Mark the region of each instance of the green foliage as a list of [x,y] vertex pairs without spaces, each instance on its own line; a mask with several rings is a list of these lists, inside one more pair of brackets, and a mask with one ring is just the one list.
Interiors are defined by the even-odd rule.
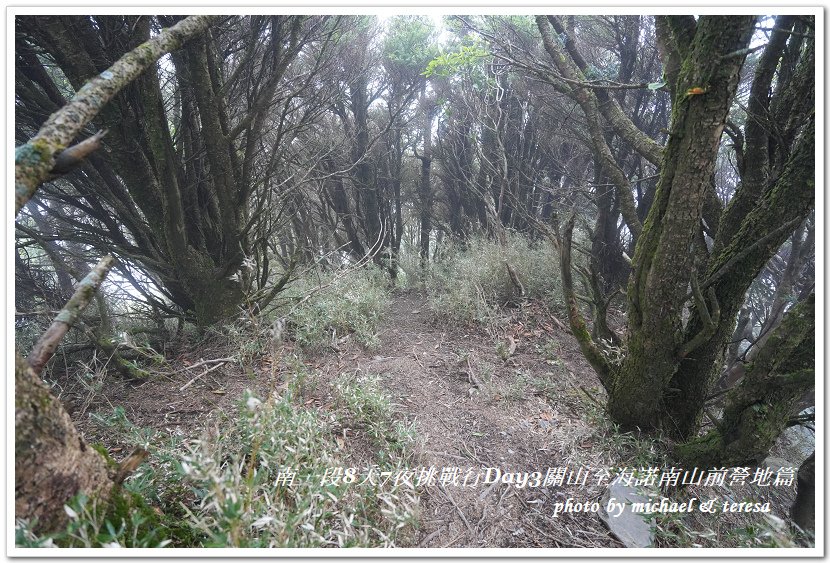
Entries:
[[122,437],[128,442],[145,448],[146,449],[157,436],[156,432],[148,428],[142,428],[134,425],[127,417],[124,408],[120,406],[115,406],[110,413],[91,413],[90,418],[100,426],[115,435]]
[[15,527],[17,547],[72,547],[143,548],[164,547],[172,541],[164,538],[164,530],[159,528],[157,515],[138,495],[120,490],[115,490],[106,508],[82,494],[75,496],[64,508],[69,518],[66,529],[56,533],[42,536],[35,535],[26,522],[18,521]]
[[427,16],[405,15],[392,18],[383,48],[383,53],[388,66],[401,71],[415,71],[419,72],[438,54],[438,48],[435,43],[436,30],[431,20]]
[[350,334],[365,348],[376,348],[379,344],[377,332],[382,313],[389,298],[388,278],[380,269],[369,267],[341,277],[336,272],[324,274],[314,280],[310,275],[292,285],[285,294],[298,300],[318,288],[323,286],[290,312],[289,321],[291,334],[302,347],[308,349],[319,349],[332,343],[333,335],[338,338]]
[[514,14],[508,15],[500,16],[500,20],[510,27],[511,31],[525,40],[532,41],[538,41],[539,36],[539,32],[535,22],[535,18],[531,15],[523,14]]
[[510,354],[508,344],[503,341],[499,341],[496,346],[496,354],[501,360],[506,362],[509,358]]
[[[403,529],[413,521],[416,498],[411,489],[392,484],[382,487],[361,480],[360,474],[352,482],[324,483],[323,478],[327,469],[343,467],[342,452],[334,439],[335,416],[300,407],[292,403],[290,392],[280,398],[272,397],[264,402],[249,394],[245,397],[233,424],[213,436],[193,443],[187,455],[182,458],[181,469],[199,499],[198,509],[190,513],[190,526],[204,533],[206,546],[262,547],[392,546]],[[284,478],[292,473],[294,478],[287,482]]]
[[562,353],[560,344],[557,339],[551,337],[546,340],[544,344],[538,347],[538,351],[546,361],[552,364],[556,364],[561,363],[560,357]]
[[394,420],[391,402],[379,387],[377,378],[345,381],[337,396],[343,410],[325,413],[296,404],[297,385],[292,383],[282,396],[261,400],[247,391],[235,412],[216,419],[216,428],[201,439],[188,441],[133,426],[120,408],[95,420],[120,438],[146,442],[152,463],[142,464],[115,493],[105,511],[82,495],[72,500],[65,509],[70,518],[66,531],[38,537],[27,522],[16,522],[16,544],[20,547],[367,547],[392,547],[414,525],[418,494],[405,482],[380,483],[367,478],[367,468],[355,468],[350,477],[336,482],[322,482],[327,470],[349,467],[343,445],[335,436],[341,420],[351,420],[366,429],[378,451],[375,472],[397,472],[411,455],[409,447],[415,439],[411,427]]
[[466,249],[456,246],[450,246],[433,266],[426,278],[426,287],[432,308],[437,314],[459,321],[488,323],[494,319],[500,307],[517,300],[518,296],[517,290],[508,273],[506,262],[512,266],[524,287],[526,298],[542,300],[550,306],[562,303],[559,281],[559,259],[555,249],[545,242],[533,242],[516,234],[508,236],[507,247],[502,247],[495,241],[479,238],[468,241]]
[[414,427],[402,421],[395,421],[391,400],[381,389],[379,375],[370,375],[359,378],[353,375],[343,374],[336,380],[334,386],[337,391],[337,402],[345,408],[347,419],[362,427],[377,449],[377,456],[380,461],[394,463],[409,451],[409,447],[414,441]]
[[483,59],[489,56],[489,52],[481,46],[477,44],[471,45],[460,45],[456,51],[441,53],[430,61],[426,66],[423,75],[427,77],[436,76],[447,77],[460,72],[466,69],[473,68],[481,63]]
[[391,421],[393,413],[389,397],[382,393],[379,386],[379,377],[375,375],[358,378],[352,375],[344,374],[339,377],[334,386],[337,390],[339,400],[346,408],[356,421],[371,426],[387,426]]

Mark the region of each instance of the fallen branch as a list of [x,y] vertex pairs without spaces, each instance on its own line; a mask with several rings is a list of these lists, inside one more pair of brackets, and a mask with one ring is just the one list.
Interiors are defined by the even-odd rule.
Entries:
[[562,331],[570,334],[571,332],[570,328],[569,328],[561,321],[552,314],[549,311],[548,315],[553,323]]
[[419,547],[425,547],[428,542],[441,533],[442,529],[439,527],[419,542]]
[[196,363],[186,366],[183,370],[190,370],[195,368],[206,364],[219,363],[225,363],[230,362],[236,360],[236,356],[233,357],[223,358],[204,360],[202,360]]
[[39,375],[45,365],[53,355],[62,338],[77,321],[83,311],[92,299],[96,291],[114,264],[116,259],[109,255],[104,257],[100,261],[80,283],[72,296],[37,342],[28,356],[27,361],[35,374]]
[[149,455],[147,451],[140,447],[136,447],[133,451],[124,461],[119,464],[114,481],[119,486],[129,475],[135,471],[138,467]]
[[579,385],[578,388],[595,404],[603,411],[607,410],[605,406],[601,403],[583,386]]
[[180,392],[183,391],[205,375],[217,369],[226,363],[233,360],[233,357],[228,359],[221,359],[228,361],[223,361],[210,368],[198,375],[193,378],[180,388]]
[[439,484],[439,488],[445,498],[447,498],[456,510],[470,533],[472,538],[475,538],[477,535],[475,531],[467,519],[465,515],[458,505],[446,490],[443,485]]

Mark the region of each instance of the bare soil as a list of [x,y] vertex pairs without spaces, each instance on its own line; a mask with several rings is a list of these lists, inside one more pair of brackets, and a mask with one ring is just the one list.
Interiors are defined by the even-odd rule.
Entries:
[[[315,374],[315,385],[301,398],[307,406],[326,409],[333,402],[332,383],[341,373],[377,374],[401,419],[414,423],[418,441],[411,469],[436,468],[436,483],[421,488],[419,522],[411,547],[621,547],[596,514],[564,513],[554,516],[552,505],[569,497],[582,502],[599,501],[608,483],[596,482],[596,471],[634,465],[641,444],[636,437],[615,433],[603,413],[604,393],[567,329],[543,307],[527,304],[509,311],[498,327],[459,326],[431,311],[424,296],[416,292],[395,293],[379,331],[380,347],[370,352],[348,341],[305,361]],[[191,437],[198,436],[206,420],[218,411],[232,412],[247,388],[262,396],[281,386],[284,365],[274,366],[270,353],[251,355],[247,363],[197,364],[202,361],[239,355],[227,343],[219,340],[168,360],[179,370],[137,385],[110,378],[97,393],[74,382],[56,387],[88,441],[103,443],[117,460],[127,455],[133,445],[120,443],[89,418],[89,412],[107,413],[120,404],[133,424]],[[540,472],[543,479],[550,468],[584,469],[588,474],[586,481],[523,489],[499,482],[488,484],[465,477],[493,467],[505,472]],[[355,460],[371,460],[370,443],[344,431]],[[290,342],[281,353],[283,359],[292,353]],[[456,472],[459,481],[453,482],[444,472]],[[180,389],[209,368],[213,370]]]
[[[549,517],[551,503],[556,496],[590,498],[593,492],[579,488],[520,488],[498,483],[487,485],[471,477],[463,487],[465,475],[478,473],[481,468],[497,468],[504,472],[540,472],[544,476],[548,467],[567,465],[556,432],[564,427],[569,436],[573,435],[572,426],[580,424],[581,397],[573,393],[571,402],[552,406],[540,387],[565,398],[577,386],[569,373],[587,373],[591,371],[566,335],[549,319],[531,325],[518,314],[493,335],[477,327],[460,328],[439,320],[429,309],[423,297],[416,293],[401,294],[392,302],[381,332],[381,355],[357,361],[359,369],[382,374],[382,382],[408,419],[414,420],[420,441],[418,466],[436,468],[440,472],[459,468],[459,486],[437,484],[423,488],[420,536],[416,545],[423,547],[569,547],[616,544],[599,520],[574,522],[567,516],[554,523]],[[548,363],[536,348],[546,342],[560,353],[557,364]],[[598,385],[591,376],[580,383],[585,389]],[[590,443],[577,438],[576,448],[591,448]],[[534,377],[545,381],[536,386],[525,381]],[[516,350],[505,360],[513,340]]]

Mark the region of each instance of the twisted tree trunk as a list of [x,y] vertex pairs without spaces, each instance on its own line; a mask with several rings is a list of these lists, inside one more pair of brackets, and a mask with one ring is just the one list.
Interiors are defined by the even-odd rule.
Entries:
[[728,394],[723,415],[716,428],[705,435],[678,446],[676,453],[687,467],[711,467],[756,464],[763,460],[786,426],[804,392],[814,385],[814,356],[815,308],[814,293],[791,309],[782,322],[772,333],[753,361],[746,366],[746,374],[741,383]]

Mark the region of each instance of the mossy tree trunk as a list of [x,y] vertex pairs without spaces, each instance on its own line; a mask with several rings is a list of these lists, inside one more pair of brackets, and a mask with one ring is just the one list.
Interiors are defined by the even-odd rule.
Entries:
[[[676,86],[678,98],[674,100],[670,137],[664,153],[656,196],[636,246],[628,292],[629,308],[628,347],[626,356],[609,391],[609,411],[614,419],[628,427],[653,428],[663,426],[667,388],[683,357],[689,353],[689,347],[701,340],[696,334],[691,341],[685,337],[682,318],[689,290],[689,280],[698,274],[694,260],[696,235],[699,231],[706,191],[712,189],[711,182],[721,135],[737,84],[743,57],[732,55],[748,46],[755,20],[754,16],[738,17],[702,17],[696,24],[691,42],[677,46],[683,55]],[[697,307],[715,309],[716,305],[709,294],[708,302],[698,297]],[[704,326],[700,334],[704,337],[710,326]]]
[[26,361],[16,352],[15,376],[15,517],[33,523],[33,530],[40,532],[53,531],[64,524],[67,516],[62,506],[81,491],[93,499],[106,499],[113,485],[104,459],[84,442],[61,404],[39,377],[40,372],[65,334],[77,321],[112,266],[113,259],[107,256],[82,280],[71,298],[36,344]]
[[[812,212],[815,206],[815,119],[813,102],[815,60],[813,40],[788,32],[795,29],[793,18],[782,16],[776,19],[776,29],[758,64],[750,92],[750,112],[743,137],[743,145],[736,149],[742,181],[721,216],[709,258],[702,270],[701,285],[705,291],[713,291],[721,311],[720,320],[708,341],[689,353],[680,364],[667,387],[675,394],[666,399],[666,419],[673,421],[671,427],[677,436],[683,438],[693,436],[699,426],[703,403],[720,374],[740,310],[750,285],[781,246]],[[701,330],[704,321],[696,308],[692,308],[684,337],[688,339]],[[775,68],[783,75],[793,73],[788,80],[778,83],[770,94]],[[775,123],[776,135],[769,135],[769,118]],[[795,61],[787,59],[793,50],[800,56]],[[741,137],[730,131],[730,136],[741,142]]]
[[106,498],[112,486],[104,458],[87,445],[75,429],[71,420],[58,399],[53,396],[49,389],[18,354],[15,360],[15,518],[31,521],[38,519],[33,531],[40,532],[53,531],[62,527],[68,518],[62,506],[81,491],[91,498]]
[[705,435],[682,444],[676,449],[677,457],[688,467],[709,467],[757,464],[764,459],[786,426],[799,399],[814,385],[815,313],[814,295],[810,294],[808,298],[792,308],[779,326],[775,328],[752,362],[746,366],[746,373],[740,384],[728,394],[723,415],[715,429]]
[[[656,194],[636,243],[628,289],[628,325],[625,356],[619,365],[611,365],[587,330],[579,309],[569,300],[569,318],[580,345],[608,391],[610,415],[625,427],[665,430],[682,441],[695,435],[713,379],[720,371],[737,316],[751,282],[814,207],[814,113],[812,107],[814,76],[813,39],[797,30],[799,19],[782,15],[753,72],[748,119],[743,133],[733,122],[726,131],[734,144],[741,181],[727,207],[722,210],[715,194],[713,174],[725,126],[755,22],[755,17],[692,16],[658,16],[658,38],[673,106],[669,138],[663,154]],[[546,21],[536,18],[547,48],[590,121],[597,119],[596,97],[579,84],[584,79],[568,61],[566,51],[553,34],[545,34]],[[767,437],[752,448],[744,442],[749,456],[758,457],[777,431],[777,423],[767,425],[769,416],[778,420],[789,403],[789,398],[772,408],[777,412],[750,420],[741,432],[748,433],[753,423]],[[747,380],[744,395],[765,394],[761,378]],[[811,385],[809,373],[800,369],[788,386]],[[624,196],[613,166],[600,159],[604,171]],[[635,236],[638,226],[621,199],[623,217]],[[569,261],[563,260],[563,287],[570,278]],[[603,154],[598,134],[590,136],[594,146]],[[715,240],[710,247],[705,242],[704,234]],[[770,118],[776,133],[770,134]]]

